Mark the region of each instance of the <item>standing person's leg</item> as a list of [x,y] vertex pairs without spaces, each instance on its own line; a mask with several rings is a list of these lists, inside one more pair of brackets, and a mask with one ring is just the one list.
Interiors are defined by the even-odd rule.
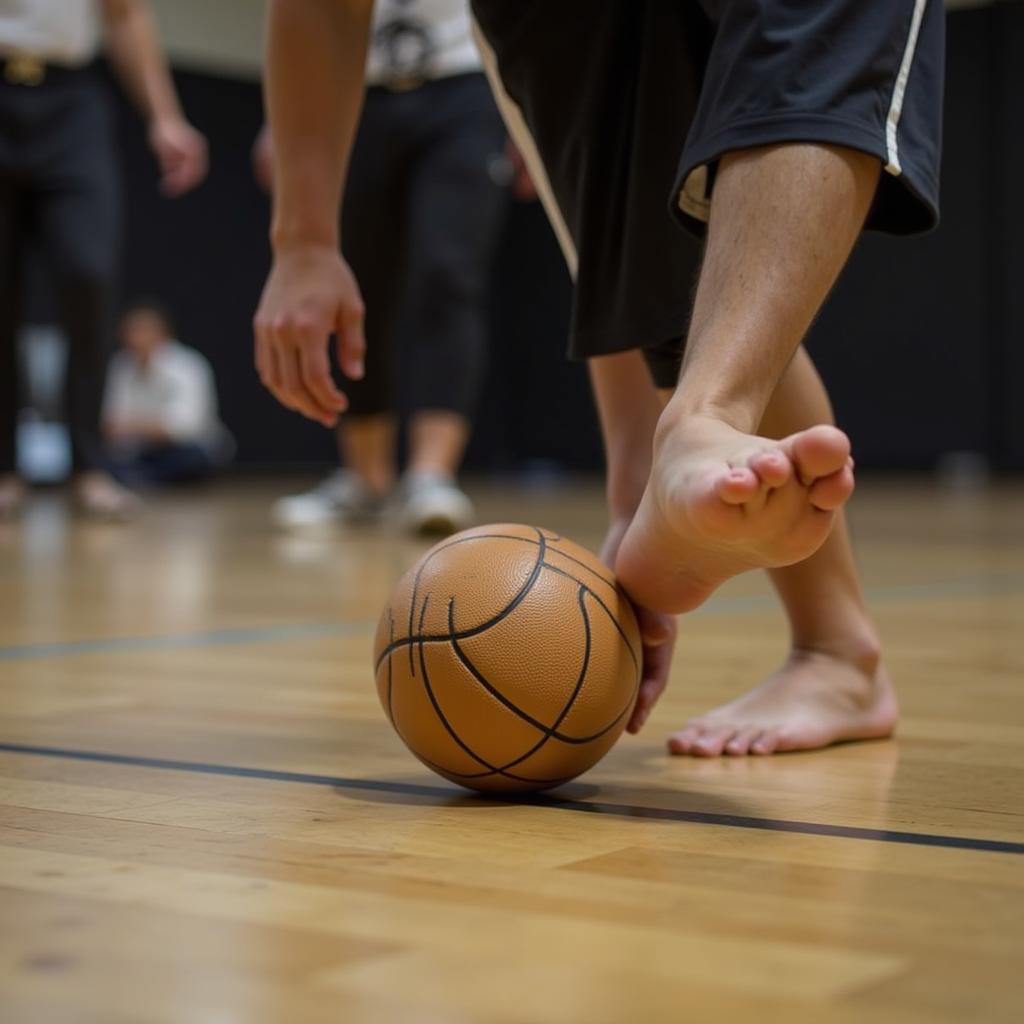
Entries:
[[354,273],[366,305],[365,331],[367,343],[364,378],[342,385],[350,402],[335,431],[341,467],[309,492],[280,498],[273,506],[272,518],[284,527],[316,526],[340,518],[361,519],[379,516],[385,496],[392,490],[396,475],[396,418],[393,379],[394,332],[405,269],[404,253],[407,234],[405,211],[411,128],[407,122],[408,95],[375,88],[368,91],[352,155],[341,215],[342,250]]
[[45,251],[56,282],[62,321],[69,342],[65,390],[76,496],[85,512],[117,518],[132,514],[138,505],[136,499],[113,481],[105,469],[100,422],[111,330],[120,233],[119,179],[111,119],[102,85],[84,72],[80,80],[62,86],[67,95],[55,98],[54,108],[59,121],[52,129],[53,148],[37,170],[35,185]]
[[366,372],[362,380],[346,384],[350,405],[337,430],[343,463],[356,473],[375,497],[384,497],[393,487],[396,474],[395,434],[397,422],[394,389],[395,327],[402,291],[408,230],[405,216],[410,148],[407,96],[373,88],[368,94],[351,160],[342,211],[342,249],[357,278],[367,309],[365,328],[367,341]]
[[[891,734],[899,714],[890,678],[882,662],[879,637],[866,605],[843,511],[838,512],[833,532],[814,554],[800,563],[769,571],[785,608],[791,631],[791,651],[784,665],[758,687],[731,703],[693,719],[669,739],[672,753],[714,756],[723,752],[733,755],[816,748],[842,740],[875,738]],[[760,425],[760,433],[771,438],[788,437],[815,424],[831,423],[833,418],[826,391],[807,353],[801,347],[784,374]]]
[[486,342],[486,291],[505,200],[504,190],[491,179],[490,166],[503,151],[505,133],[483,74],[465,74],[429,84],[422,89],[423,128],[409,196],[409,280],[406,354],[402,367],[410,404],[410,429],[407,480],[409,525],[445,530],[467,525],[473,510],[454,484],[468,438],[482,377]]
[[10,180],[0,176],[0,519],[14,515],[21,506],[25,489],[17,474],[17,460],[18,374],[17,339],[22,301],[22,269],[25,257],[24,247],[26,203],[28,197]]

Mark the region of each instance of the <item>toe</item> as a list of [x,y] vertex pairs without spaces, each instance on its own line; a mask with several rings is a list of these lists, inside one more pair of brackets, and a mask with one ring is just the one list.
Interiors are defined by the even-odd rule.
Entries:
[[786,483],[792,475],[792,465],[789,459],[782,450],[776,448],[759,452],[750,459],[749,466],[758,477],[762,483],[770,487],[779,487]]
[[822,425],[803,431],[788,438],[783,444],[792,458],[799,477],[806,486],[819,478],[828,476],[842,469],[850,456],[850,441],[843,432],[834,427]]
[[826,511],[832,511],[841,507],[849,498],[854,490],[855,482],[852,470],[847,466],[837,472],[816,481],[810,488],[809,497],[812,505],[819,509]]
[[757,495],[761,485],[756,473],[748,468],[739,467],[731,469],[724,473],[716,480],[714,488],[716,495],[725,503],[735,505],[742,504],[750,500]]
[[725,744],[724,751],[727,754],[733,756],[743,756],[747,754],[753,741],[760,735],[761,729],[757,727],[747,727],[741,729]]
[[693,750],[694,745],[701,734],[701,727],[696,724],[687,724],[684,728],[673,734],[668,738],[667,745],[670,753],[677,755],[689,755]]
[[736,733],[736,729],[731,727],[724,727],[715,729],[706,729],[694,743],[691,752],[694,756],[703,757],[717,757],[721,755],[726,745]]
[[758,755],[767,755],[774,752],[778,743],[778,735],[776,731],[771,729],[766,729],[754,738],[750,745],[750,753]]

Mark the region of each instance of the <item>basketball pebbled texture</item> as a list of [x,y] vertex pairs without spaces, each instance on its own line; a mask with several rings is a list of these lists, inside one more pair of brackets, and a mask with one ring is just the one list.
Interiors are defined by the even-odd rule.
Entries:
[[546,789],[567,781],[592,767],[613,745],[625,726],[637,695],[642,665],[640,638],[634,611],[609,569],[586,549],[550,531],[517,524],[491,524],[456,533],[431,549],[398,583],[380,618],[373,649],[379,699],[400,737],[421,761],[448,780],[477,790],[511,792]]

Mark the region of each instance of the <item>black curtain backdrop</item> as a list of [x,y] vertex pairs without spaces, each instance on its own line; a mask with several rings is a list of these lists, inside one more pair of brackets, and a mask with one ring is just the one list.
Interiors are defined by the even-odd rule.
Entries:
[[[979,452],[1003,469],[1024,469],[1024,255],[1016,241],[1024,216],[1020,182],[1024,181],[1024,63],[1024,5],[1005,4],[950,14],[942,225],[931,235],[906,241],[867,235],[811,334],[810,347],[832,392],[839,421],[853,436],[859,467],[918,469],[930,468],[946,452]],[[140,123],[119,99],[127,215],[123,283],[124,296],[159,295],[175,312],[182,340],[204,351],[215,366],[224,418],[239,439],[238,462],[247,467],[328,464],[334,453],[328,432],[277,406],[261,388],[253,369],[250,321],[268,265],[268,202],[251,177],[250,148],[263,116],[258,85],[181,72],[177,77],[185,108],[211,145],[211,177],[196,193],[178,200],[161,199]],[[564,359],[570,285],[555,243],[538,206],[510,201],[491,297],[490,369],[467,465],[476,470],[592,469],[601,466],[600,444],[584,369]]]

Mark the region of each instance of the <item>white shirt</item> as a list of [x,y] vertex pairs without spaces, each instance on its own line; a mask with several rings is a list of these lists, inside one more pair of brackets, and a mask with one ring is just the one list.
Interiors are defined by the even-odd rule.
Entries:
[[99,0],[0,0],[0,55],[28,54],[50,63],[79,66],[89,63],[97,54],[100,32]]
[[430,80],[481,69],[481,62],[473,40],[467,0],[378,0],[375,5],[367,72],[368,83],[375,84],[406,78]]
[[222,444],[226,432],[218,420],[217,399],[213,371],[208,361],[197,351],[172,340],[165,343],[152,354],[145,369],[128,351],[118,352],[112,359],[108,373],[104,407],[104,419],[137,419],[157,422],[174,441],[195,443],[213,449]]

